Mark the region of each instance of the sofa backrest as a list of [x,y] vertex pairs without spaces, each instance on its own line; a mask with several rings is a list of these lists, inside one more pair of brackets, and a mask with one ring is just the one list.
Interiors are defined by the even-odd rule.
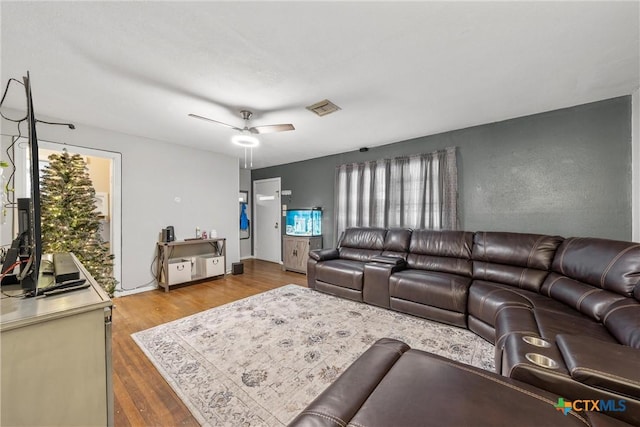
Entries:
[[547,276],[556,251],[564,239],[559,236],[502,232],[477,232],[474,236],[472,255],[473,263],[473,279],[491,281],[516,287],[527,290],[538,292]]
[[411,240],[412,231],[411,229],[395,228],[391,228],[387,230],[384,242],[382,256],[391,256],[400,257],[406,260],[408,253]]
[[[564,241],[557,252],[552,265],[552,272],[542,286],[541,293],[561,302],[590,317],[597,321],[603,322],[609,331],[621,342],[628,345],[633,342],[640,347],[640,306],[637,302],[640,298],[640,243],[593,238],[569,238]],[[636,329],[636,334],[631,333],[631,329]]]
[[409,268],[436,271],[457,274],[471,277],[472,273],[471,254],[471,249],[473,242],[473,233],[461,231],[439,230],[413,230],[411,237],[407,262]]
[[366,228],[354,227],[345,230],[341,239],[339,248],[340,258],[349,260],[362,261],[364,262],[369,260],[374,256],[381,255],[383,250],[386,231],[384,228]]

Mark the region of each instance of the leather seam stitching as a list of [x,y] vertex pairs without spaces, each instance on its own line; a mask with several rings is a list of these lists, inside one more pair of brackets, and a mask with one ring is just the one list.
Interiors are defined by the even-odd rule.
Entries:
[[569,242],[564,248],[560,256],[560,271],[563,275],[567,276],[566,275],[564,271],[564,257],[568,249],[575,241],[579,239],[580,238],[574,238],[569,240]]
[[486,255],[487,244],[486,239],[486,232],[483,232],[483,259],[486,263],[487,260]]
[[550,297],[551,299],[551,291],[553,286],[560,280],[567,276],[559,276],[551,282],[547,289],[547,297]]
[[522,270],[518,283],[518,287],[521,289],[523,289],[522,284],[523,284],[525,272],[530,268],[526,267]]
[[595,288],[586,292],[580,297],[576,303],[576,310],[580,312],[581,305],[585,298],[596,292],[602,292],[603,290],[599,288]]
[[571,370],[571,372],[572,378],[574,373],[574,372],[578,371],[594,372],[593,373],[601,374],[602,376],[611,378],[625,381],[626,382],[631,382],[631,383],[636,385],[640,385],[640,382],[636,381],[632,379],[621,377],[617,375],[605,372],[600,370],[583,367],[577,367]]
[[[521,367],[525,367],[529,369],[537,370],[541,369],[536,366],[529,363],[523,362],[519,362],[515,364],[514,364],[511,368],[506,376],[506,377],[511,378],[513,373],[516,368]],[[565,374],[561,372],[556,372],[559,376],[567,378],[572,379],[570,375]],[[553,402],[554,404],[557,402]]]
[[314,410],[306,410],[301,413],[302,414],[307,414],[316,416],[330,420],[342,427],[346,427],[347,423],[338,417],[333,416],[333,415]]
[[544,236],[540,236],[537,240],[534,245],[530,251],[529,256],[527,262],[527,267],[530,267],[531,259],[532,258],[535,251],[538,247]]
[[514,307],[518,306],[521,307],[526,308],[533,311],[534,307],[535,309],[535,304],[529,298],[514,291],[509,289],[502,288],[501,290],[508,292],[524,299],[530,304],[531,304],[531,307],[528,307],[520,305],[520,303],[516,303],[512,304],[508,302],[505,302],[503,307],[502,307],[496,312],[494,316],[493,321],[494,326],[495,326],[498,313],[503,309],[509,307]]
[[510,331],[505,333],[496,339],[495,342],[498,343],[502,338],[512,334],[520,333],[523,334],[533,334],[541,338],[539,332],[530,331],[522,330],[517,330],[515,331]]
[[[533,309],[530,307],[519,305],[515,305],[505,304],[495,313],[493,321],[494,329],[497,323],[497,318],[502,311],[509,308],[516,309],[524,309],[529,310],[533,315]],[[534,319],[535,321],[535,317],[534,315]]]
[[[489,292],[481,298],[481,300],[479,308],[479,314],[482,316],[484,313],[484,305],[486,301],[490,295],[501,290],[501,288],[497,288],[499,289],[495,289]],[[494,325],[495,323],[495,318],[494,320]]]
[[631,304],[627,305],[625,305],[617,307],[609,311],[605,316],[602,321],[603,325],[605,323],[608,318],[612,313],[621,309],[637,307],[637,305]]
[[635,245],[627,248],[621,251],[616,255],[605,269],[601,277],[600,282],[601,288],[605,289],[604,288],[604,283],[606,276],[609,272],[610,270],[615,264],[623,255],[629,251],[638,247],[640,247],[640,245]]
[[[400,350],[396,349],[395,349],[393,351],[401,356],[405,353]],[[376,342],[376,343],[373,344],[373,346],[380,346],[388,349],[388,346],[384,345],[381,344]]]
[[[553,405],[556,403],[544,397],[538,395],[528,390],[521,388],[509,383],[473,370],[447,362],[446,360],[442,362],[446,364],[458,369],[460,369],[479,376],[512,389],[514,390],[530,396],[545,403]],[[588,425],[586,421],[576,414],[573,414],[585,424]],[[520,364],[516,364],[510,372],[510,374],[515,367]]]

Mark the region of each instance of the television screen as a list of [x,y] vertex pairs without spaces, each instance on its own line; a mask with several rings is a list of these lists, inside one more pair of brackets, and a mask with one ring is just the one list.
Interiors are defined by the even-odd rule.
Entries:
[[[28,130],[29,176],[30,190],[29,197],[19,198],[17,201],[15,214],[17,219],[18,231],[16,236],[6,254],[2,267],[2,278],[0,285],[11,285],[19,282],[24,290],[23,296],[28,297],[36,296],[42,251],[41,240],[41,228],[38,141],[36,133],[36,120],[34,112],[30,74],[28,73],[23,79],[23,85],[25,89],[27,113],[25,119],[16,120],[19,124],[26,119]],[[5,96],[11,81],[18,81],[14,79],[10,79],[5,92]]]
[[[42,246],[41,248],[40,204],[39,173],[39,167],[38,144],[36,132],[36,120],[34,115],[30,76],[27,71],[27,76],[23,78],[25,87],[27,102],[27,120],[29,132],[29,146],[30,158],[31,198],[30,203],[26,201],[19,213],[23,218],[23,226],[25,229],[20,231],[26,234],[27,248],[21,248],[20,258],[25,258],[23,263],[24,273],[20,274],[22,288],[28,291],[33,291],[37,288]],[[35,293],[26,295],[32,297]],[[28,209],[28,213],[23,211]]]
[[285,234],[292,236],[320,236],[322,233],[322,210],[319,208],[310,208],[306,209],[291,209],[286,211],[286,215]]

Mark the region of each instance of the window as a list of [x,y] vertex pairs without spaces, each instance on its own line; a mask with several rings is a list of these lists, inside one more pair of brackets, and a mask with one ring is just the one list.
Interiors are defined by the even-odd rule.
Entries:
[[456,229],[458,225],[457,216],[457,178],[456,147],[425,154],[366,162],[340,165],[336,170],[335,192],[336,196],[336,236],[340,235],[344,229],[355,226],[374,227],[391,227],[445,229]]

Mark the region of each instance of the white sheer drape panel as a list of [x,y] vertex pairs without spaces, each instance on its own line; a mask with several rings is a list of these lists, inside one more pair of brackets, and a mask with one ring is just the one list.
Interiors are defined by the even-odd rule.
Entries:
[[345,228],[357,226],[421,228],[440,229],[456,229],[458,224],[457,217],[457,181],[456,148],[448,148],[437,152],[393,159],[384,159],[371,162],[347,164],[337,166],[335,190],[336,197],[335,210],[336,237],[340,235]]

